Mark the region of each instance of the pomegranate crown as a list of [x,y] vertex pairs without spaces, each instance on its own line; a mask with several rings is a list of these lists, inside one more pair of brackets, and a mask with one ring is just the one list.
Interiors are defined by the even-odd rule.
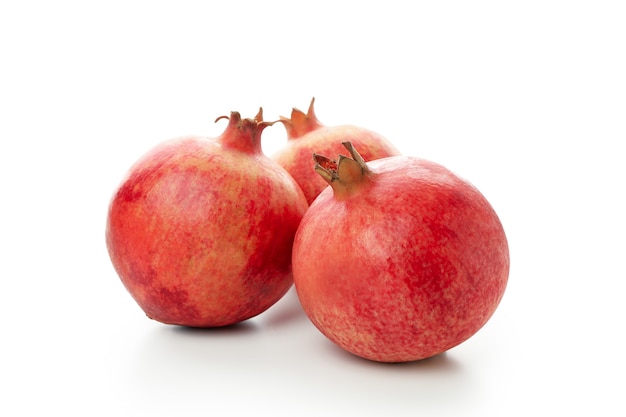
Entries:
[[292,110],[291,117],[289,118],[283,116],[279,116],[279,121],[282,122],[287,132],[288,139],[295,139],[304,136],[305,134],[323,127],[323,124],[319,122],[315,114],[314,107],[315,97],[313,97],[310,103],[307,113],[304,112],[294,107]]
[[272,125],[278,121],[263,121],[263,110],[261,106],[255,118],[242,118],[239,112],[232,111],[229,116],[224,115],[215,119],[215,122],[225,119],[229,120],[228,125],[223,133],[218,138],[219,142],[228,147],[252,153],[256,153],[261,152],[261,135],[263,130],[267,127]]
[[333,160],[315,152],[313,156],[315,163],[314,169],[333,189],[334,193],[338,197],[346,196],[367,178],[371,176],[372,173],[365,161],[355,148],[351,142],[342,142],[342,145],[349,151],[351,158],[340,154],[337,160]]

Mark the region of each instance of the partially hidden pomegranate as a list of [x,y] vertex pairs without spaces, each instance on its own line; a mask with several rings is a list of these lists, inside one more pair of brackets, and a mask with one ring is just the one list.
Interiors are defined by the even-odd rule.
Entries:
[[366,163],[350,143],[344,143],[352,157],[340,156],[337,161],[315,154],[315,170],[329,185],[309,207],[296,233],[293,251],[293,266],[295,287],[304,310],[315,326],[334,343],[357,356],[380,362],[405,362],[431,357],[460,344],[476,333],[494,313],[502,298],[508,281],[509,253],[505,232],[493,208],[477,189],[439,164],[410,156],[395,156]]
[[160,322],[193,327],[213,327],[234,324],[262,313],[282,297],[292,285],[291,253],[295,231],[308,205],[299,187],[283,168],[262,154],[260,140],[263,129],[273,123],[263,121],[261,109],[255,119],[242,119],[239,113],[231,112],[226,130],[216,138],[190,136],[170,140],[156,146],[133,165],[111,200],[106,225],[106,242],[111,260],[122,282],[148,317]]
[[325,155],[335,155],[343,150],[340,142],[349,141],[358,149],[363,158],[367,161],[400,154],[399,150],[386,138],[377,133],[359,126],[349,125],[325,126],[317,119],[314,109],[315,98],[312,98],[307,114],[293,107],[290,118],[280,117],[281,121],[286,129],[288,140],[284,147],[273,154],[271,158],[275,160],[288,171],[301,187],[309,204],[313,201],[322,190],[329,185],[311,169],[311,156],[314,152]]

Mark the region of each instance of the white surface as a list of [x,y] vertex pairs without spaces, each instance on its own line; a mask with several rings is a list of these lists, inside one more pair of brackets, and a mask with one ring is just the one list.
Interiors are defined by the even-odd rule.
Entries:
[[[405,9],[406,2],[260,2],[129,2],[1,2],[0,7],[0,174],[2,202],[0,206],[0,313],[4,324],[0,349],[1,415],[85,415],[120,416],[255,415],[402,416],[435,415],[624,415],[624,317],[624,151],[626,103],[626,13],[620,1],[422,2]],[[475,184],[497,209],[509,237],[512,263],[508,291],[492,320],[471,339],[438,358],[404,365],[383,365],[360,360],[335,348],[303,316],[293,291],[264,314],[235,328],[201,331],[170,327],[147,320],[125,290],[110,265],[104,243],[105,210],[115,186],[131,163],[159,141],[186,134],[218,135],[226,125],[212,121],[234,109],[251,118],[262,105],[267,119],[289,114],[292,105],[305,110],[314,95],[319,119],[326,124],[358,124],[387,135],[404,153],[439,161]],[[279,125],[266,129],[263,146],[269,150],[281,146],[285,132]]]

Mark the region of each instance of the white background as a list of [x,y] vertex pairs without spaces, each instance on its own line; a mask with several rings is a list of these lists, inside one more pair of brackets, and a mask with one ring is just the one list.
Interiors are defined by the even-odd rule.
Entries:
[[[487,415],[625,415],[624,269],[624,140],[626,136],[626,11],[621,1],[411,2],[387,0],[383,2],[222,1],[0,2],[0,317],[3,325],[0,349],[1,415],[189,416],[194,415],[356,416]],[[201,331],[167,326],[148,320],[122,286],[109,261],[103,238],[108,201],[127,168],[142,154],[162,140],[188,134],[217,136],[226,124],[212,121],[234,109],[251,118],[262,105],[267,120],[289,115],[292,106],[305,110],[314,95],[319,119],[326,124],[356,124],[380,132],[406,153],[438,161],[477,185],[499,213],[509,239],[512,260],[508,290],[493,319],[470,340],[440,356],[418,363],[383,365],[355,358],[332,345],[307,321],[293,291],[262,315],[232,328]],[[264,132],[263,146],[268,152],[284,144],[285,130],[277,124]]]

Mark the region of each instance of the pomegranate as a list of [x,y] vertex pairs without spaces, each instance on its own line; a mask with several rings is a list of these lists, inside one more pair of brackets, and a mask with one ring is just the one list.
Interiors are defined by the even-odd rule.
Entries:
[[226,130],[216,138],[191,136],[174,139],[158,145],[135,163],[114,194],[109,207],[106,229],[106,242],[111,260],[123,284],[148,317],[160,322],[193,327],[215,327],[236,323],[260,314],[281,298],[292,285],[291,252],[295,231],[308,205],[302,192],[288,173],[275,162],[262,154],[260,140],[263,129],[273,123],[262,121],[262,108],[254,119],[242,119],[239,113],[231,112]]
[[311,169],[311,157],[314,152],[333,155],[342,152],[341,141],[350,141],[360,152],[363,158],[367,161],[400,154],[391,142],[379,134],[361,127],[351,125],[329,126],[324,126],[317,118],[314,111],[314,98],[312,98],[307,114],[293,107],[291,118],[279,117],[287,132],[288,140],[285,146],[270,157],[276,161],[288,171],[301,187],[309,204],[314,200],[317,196],[328,184]]
[[329,185],[310,206],[302,220],[295,237],[293,252],[293,267],[295,287],[303,308],[314,325],[328,338],[342,348],[360,357],[381,362],[407,362],[431,357],[460,344],[477,332],[494,313],[503,296],[508,279],[509,257],[508,245],[504,230],[493,208],[477,189],[439,164],[408,156],[395,156],[366,163],[350,143],[344,143],[352,157],[339,156],[337,161],[315,154],[315,170]]

